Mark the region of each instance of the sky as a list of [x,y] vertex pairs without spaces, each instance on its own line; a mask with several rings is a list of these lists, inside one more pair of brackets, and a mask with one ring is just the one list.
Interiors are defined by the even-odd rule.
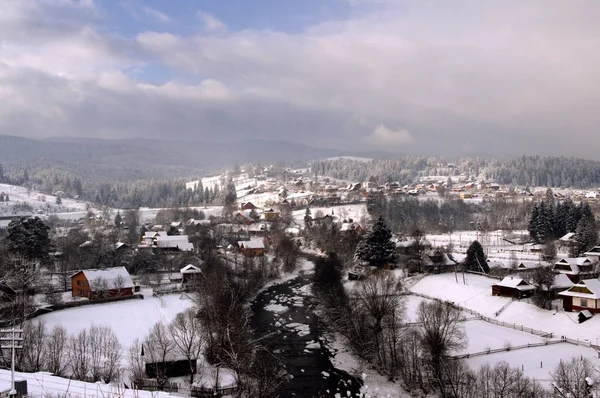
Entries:
[[473,1],[324,0],[0,0],[0,134],[37,138],[60,136],[236,142],[246,139],[280,140],[351,151],[376,150],[400,154],[462,155],[483,153],[498,156],[529,154],[577,156],[600,159],[600,78],[600,2],[595,0]]

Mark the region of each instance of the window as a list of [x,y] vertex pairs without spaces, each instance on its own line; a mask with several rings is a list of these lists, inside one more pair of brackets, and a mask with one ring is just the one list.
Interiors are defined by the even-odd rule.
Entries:
[[583,307],[588,308],[588,300],[586,299],[580,299],[580,304],[581,302],[580,306]]

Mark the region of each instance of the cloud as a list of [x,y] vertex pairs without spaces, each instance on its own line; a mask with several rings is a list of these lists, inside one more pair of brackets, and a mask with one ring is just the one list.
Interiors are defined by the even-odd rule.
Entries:
[[226,29],[226,25],[221,21],[212,15],[208,13],[202,11],[198,11],[197,16],[202,22],[204,30],[208,32],[213,32],[222,31]]
[[383,124],[379,124],[370,135],[365,138],[365,141],[372,146],[382,149],[394,149],[414,141],[414,139],[408,130],[402,129],[395,131],[391,130]]
[[141,9],[143,13],[151,17],[162,24],[171,22],[171,18],[167,15],[153,8],[145,6],[144,5]]
[[[595,16],[600,13],[600,3],[583,0],[577,8],[552,0],[539,4],[495,1],[426,3],[408,1],[399,7],[376,1],[347,20],[325,21],[297,33],[250,29],[235,31],[208,14],[198,13],[204,28],[200,34],[182,35],[170,30],[148,30],[131,39],[109,30],[100,10],[92,2],[86,7],[75,1],[49,0],[0,3],[0,133],[39,136],[57,134],[100,136],[149,136],[212,140],[250,137],[287,140],[350,149],[394,149],[399,147],[411,153],[437,153],[450,155],[467,151],[486,151],[498,155],[528,153],[577,155],[598,158],[600,114],[594,109],[600,98],[594,84],[600,60],[596,45],[600,32]],[[148,78],[159,69],[160,79]]]

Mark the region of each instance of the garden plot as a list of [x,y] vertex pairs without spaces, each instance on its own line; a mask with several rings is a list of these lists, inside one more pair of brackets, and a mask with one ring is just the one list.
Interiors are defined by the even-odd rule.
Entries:
[[525,375],[541,383],[543,387],[550,388],[551,379],[550,374],[559,363],[561,361],[569,361],[573,357],[589,359],[595,367],[600,366],[600,360],[597,353],[594,349],[565,343],[557,344],[498,353],[468,358],[465,361],[471,368],[476,369],[485,364],[494,365],[502,361],[508,362],[510,366],[522,369]]
[[419,293],[434,297],[442,300],[452,302],[458,305],[488,316],[492,316],[512,299],[490,295],[492,291],[491,286],[499,280],[477,275],[464,273],[445,273],[447,274],[429,275],[423,278],[410,289],[411,292]]

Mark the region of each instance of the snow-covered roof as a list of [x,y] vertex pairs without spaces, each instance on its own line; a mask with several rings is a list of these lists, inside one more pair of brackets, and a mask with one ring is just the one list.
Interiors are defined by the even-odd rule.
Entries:
[[115,287],[115,281],[121,279],[123,283],[122,286],[124,288],[133,288],[134,286],[132,279],[125,267],[112,267],[114,268],[97,269],[93,269],[83,270],[76,273],[72,277],[82,272],[90,284],[95,280],[100,279],[104,279],[107,283],[110,289],[111,288]]
[[347,223],[342,223],[340,230],[341,231],[353,231],[362,226],[359,224],[355,222],[345,222]]
[[552,287],[556,289],[559,288],[563,288],[567,289],[573,286],[574,284],[569,278],[566,274],[558,273],[560,274],[555,275],[554,282]]
[[583,254],[587,256],[599,257],[600,255],[600,246],[596,246],[594,247],[587,252]]
[[557,261],[555,264],[568,264],[581,266],[582,265],[591,264],[591,260],[589,258],[583,257],[567,257]]
[[600,299],[600,280],[596,279],[587,279],[581,281],[573,286],[567,290],[559,293],[560,296],[565,296],[585,298],[594,299]]
[[240,248],[251,249],[263,249],[265,248],[263,239],[261,240],[255,239],[257,240],[243,241],[238,241],[238,245]]
[[185,274],[191,274],[198,273],[202,273],[201,269],[198,267],[192,264],[188,264],[180,270],[180,273]]
[[560,241],[567,242],[571,241],[571,240],[575,235],[575,233],[571,232],[566,234],[559,239]]
[[510,276],[504,278],[499,282],[491,286],[498,286],[510,288],[514,288],[520,290],[532,290],[536,288],[525,281],[522,278]]

